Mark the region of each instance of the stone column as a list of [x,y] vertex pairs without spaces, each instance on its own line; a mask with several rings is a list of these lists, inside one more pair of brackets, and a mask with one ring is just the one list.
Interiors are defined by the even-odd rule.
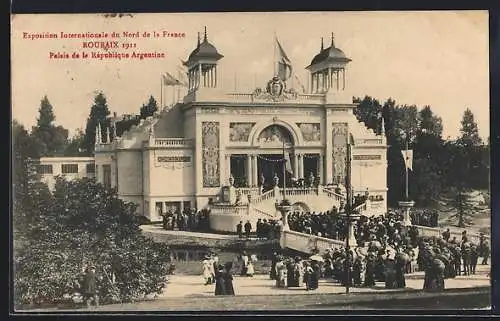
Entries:
[[298,167],[299,169],[298,158],[298,154],[295,153],[294,156],[294,177],[298,179],[299,178]]
[[202,68],[201,64],[199,64],[198,73],[198,88],[202,87],[201,86],[202,69]]
[[343,68],[342,71],[343,85],[343,90],[345,90],[345,68]]
[[303,167],[303,156],[302,154],[298,154],[298,177],[299,179],[304,178]]
[[332,122],[330,118],[329,112],[327,111],[325,119],[326,119],[325,128],[325,145],[326,145],[324,158],[325,166],[325,175],[324,180],[325,184],[329,184],[333,182],[332,171],[333,173],[333,143]]
[[258,186],[258,166],[257,155],[252,155],[253,165],[252,164],[253,170],[253,179],[252,186]]
[[180,213],[183,213],[184,209],[184,203],[181,199],[180,204],[180,205],[179,209],[180,207]]
[[248,185],[249,186],[253,185],[252,184],[252,167],[251,156],[249,155],[247,155],[247,160],[246,177]]
[[319,154],[318,160],[318,164],[320,180],[318,183],[318,184],[323,185],[324,183],[325,178],[324,177],[324,172],[323,155],[321,154]]
[[214,75],[214,87],[217,87],[217,66],[215,66]]
[[[231,176],[231,156],[230,154],[226,154],[225,156],[226,166],[226,178],[227,176],[226,182]],[[226,183],[225,181],[224,183]]]

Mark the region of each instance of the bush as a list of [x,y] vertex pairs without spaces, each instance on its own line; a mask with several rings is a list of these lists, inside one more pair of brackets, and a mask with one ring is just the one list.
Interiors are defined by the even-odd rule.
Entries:
[[[26,231],[35,228],[42,232],[27,239],[25,245],[14,253],[14,284],[16,304],[59,302],[70,294],[80,291],[79,287],[84,267],[91,262],[96,266],[99,279],[99,295],[102,303],[135,301],[142,299],[146,294],[161,293],[166,281],[168,266],[168,251],[165,244],[157,244],[142,235],[139,228],[139,218],[135,213],[136,206],[131,203],[125,203],[118,199],[115,191],[108,189],[90,179],[83,179],[70,182],[58,179],[53,197],[46,202],[47,206],[39,210],[40,214],[31,226],[25,226]],[[39,194],[41,198],[47,196]]]

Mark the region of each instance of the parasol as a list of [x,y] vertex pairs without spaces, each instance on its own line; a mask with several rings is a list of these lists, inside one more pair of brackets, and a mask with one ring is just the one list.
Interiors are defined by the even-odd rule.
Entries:
[[324,261],[323,257],[322,257],[319,255],[314,255],[312,256],[308,259],[315,261],[322,262]]

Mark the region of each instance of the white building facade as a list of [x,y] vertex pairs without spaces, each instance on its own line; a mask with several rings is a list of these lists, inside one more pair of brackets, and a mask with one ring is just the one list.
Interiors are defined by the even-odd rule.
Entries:
[[[313,180],[316,188],[345,184],[347,151],[347,144],[352,142],[352,182],[354,194],[369,192],[381,212],[386,212],[387,186],[387,147],[385,135],[378,135],[357,120],[352,111],[357,107],[347,89],[346,76],[350,59],[332,43],[330,47],[320,50],[309,66],[311,88],[307,94],[286,88],[286,82],[276,76],[269,80],[265,87],[249,93],[228,93],[218,86],[217,62],[223,57],[205,36],[205,40],[200,41],[186,63],[188,70],[188,92],[183,101],[144,120],[120,136],[110,140],[96,137],[95,156],[95,176],[98,181],[117,189],[120,199],[138,203],[138,212],[153,221],[161,220],[161,214],[173,209],[202,208],[222,200],[222,187],[229,185],[231,176],[244,194],[262,195],[262,187],[273,185],[276,179],[281,187],[284,179],[292,186],[303,179],[306,183]],[[239,220],[244,219],[241,215],[232,219],[228,226]],[[286,171],[283,175],[283,159],[287,159]]]

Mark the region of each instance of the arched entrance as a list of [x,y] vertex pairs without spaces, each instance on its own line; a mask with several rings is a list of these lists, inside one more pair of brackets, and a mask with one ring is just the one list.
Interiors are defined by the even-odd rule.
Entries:
[[[273,124],[264,128],[258,135],[257,142],[259,148],[259,152],[257,156],[257,165],[259,184],[263,186],[264,190],[270,190],[274,185],[274,176],[278,177],[279,181],[279,186],[283,186],[284,178],[289,186],[294,175],[293,170],[295,164],[293,164],[294,142],[293,136],[288,129],[281,125]],[[286,166],[287,172],[284,177],[284,166]]]

